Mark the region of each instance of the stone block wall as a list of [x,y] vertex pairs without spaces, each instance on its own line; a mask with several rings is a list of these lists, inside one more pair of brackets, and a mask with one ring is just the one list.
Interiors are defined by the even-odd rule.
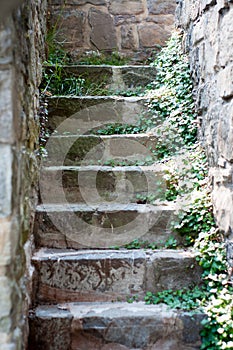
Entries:
[[38,111],[38,99],[39,95],[38,88],[41,78],[41,72],[45,31],[46,5],[44,0],[31,1],[25,0],[22,6],[16,10],[6,18],[0,20],[0,350],[11,350],[26,349],[27,337],[27,322],[28,306],[30,302],[30,290],[31,270],[30,261],[32,244],[31,233],[34,209],[37,195],[38,159],[37,153],[39,128]]
[[92,50],[105,51],[103,52],[119,51],[136,59],[141,59],[149,53],[151,49],[155,49],[164,44],[169,37],[174,25],[174,16],[176,4],[175,0],[49,0],[50,30],[56,29],[58,42],[63,43],[65,48],[75,56],[85,51]]
[[190,57],[191,67],[196,89],[197,105],[201,130],[200,136],[203,144],[206,148],[210,164],[210,175],[212,180],[213,190],[213,200],[216,220],[220,228],[225,234],[228,239],[233,242],[233,28],[232,24],[233,14],[233,0],[180,0],[177,9],[177,25],[185,31],[186,35],[186,47],[189,51]]

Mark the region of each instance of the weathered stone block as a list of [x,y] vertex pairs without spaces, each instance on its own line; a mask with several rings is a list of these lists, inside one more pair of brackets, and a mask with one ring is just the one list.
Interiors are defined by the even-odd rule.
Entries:
[[217,78],[217,84],[220,96],[224,99],[228,99],[232,97],[233,97],[233,65],[229,65],[224,69],[219,72]]
[[153,15],[148,17],[147,21],[149,22],[153,22],[160,25],[165,27],[166,28],[168,27],[173,28],[174,26],[174,15],[172,14],[166,14],[160,15],[161,14],[157,15]]
[[149,290],[155,293],[159,292],[165,289],[179,289],[183,288],[188,287],[194,284],[197,285],[201,282],[200,275],[201,277],[201,270],[197,263],[195,258],[192,253],[188,252],[180,251],[171,251],[158,251],[151,254],[150,261],[147,265],[146,286],[146,290]]
[[146,98],[140,97],[124,97],[120,98],[115,96],[84,96],[78,97],[74,97],[56,97],[49,99],[49,109],[50,117],[48,123],[48,127],[53,130],[57,129],[57,133],[69,133],[77,135],[89,133],[95,128],[99,126],[104,127],[105,124],[111,123],[136,124],[145,108],[144,105]]
[[[11,233],[12,227],[11,219],[10,221],[9,218],[5,219],[0,219],[0,276],[1,274],[1,268],[9,264],[11,260],[12,256],[11,252],[12,238],[13,238]],[[14,231],[15,235],[16,237],[16,231],[15,233]]]
[[95,48],[99,50],[113,50],[117,48],[117,44],[116,31],[114,26],[113,19],[108,13],[105,13],[94,8],[91,8],[89,12],[89,22],[92,29],[90,39]]
[[0,332],[9,332],[10,327],[11,325],[11,321],[10,317],[12,309],[11,294],[12,296],[12,282],[6,276],[2,276],[1,278],[0,276],[0,288],[1,292],[0,305]]
[[117,26],[123,24],[129,24],[136,23],[137,21],[137,17],[136,15],[132,15],[128,14],[129,15],[115,15],[114,18],[114,24]]
[[[96,248],[104,248],[118,245],[119,247],[136,239],[146,240],[160,244],[168,239],[171,234],[170,226],[173,219],[174,221],[174,215],[175,205],[158,206],[131,204],[123,204],[115,203],[111,205],[104,204],[98,206],[81,204],[74,204],[60,205],[56,204],[48,205],[39,205],[37,211],[35,229],[36,240],[43,246],[58,248],[64,247],[75,248],[89,247]],[[176,236],[178,242],[180,237]]]
[[13,103],[12,89],[13,85],[13,74],[12,69],[7,69],[5,70],[1,70],[0,75],[0,92],[1,90],[0,99],[0,141],[3,142],[8,143],[8,142],[12,143],[13,141],[14,131],[13,126],[14,128],[13,119],[13,112],[14,108]]
[[57,32],[56,39],[64,43],[64,46],[75,48],[83,45],[84,35],[84,27],[86,19],[86,13],[83,11],[79,11],[71,9],[66,9],[62,11],[62,16],[60,12],[55,12],[53,20],[55,26],[56,21],[59,21],[59,29]]
[[85,251],[74,254],[69,251],[58,252],[52,255],[48,252],[47,257],[45,251],[40,258],[40,252],[37,256],[34,261],[40,273],[39,281],[39,291],[38,298],[45,301],[51,299],[51,292],[56,294],[56,301],[68,300],[74,300],[79,297],[83,300],[90,300],[96,298],[109,299],[108,293],[112,298],[117,295],[120,297],[142,292],[145,272],[145,253],[141,251],[124,252],[118,251]]
[[0,145],[0,218],[3,217],[7,216],[11,214],[12,206],[12,155],[11,146],[9,145]]
[[0,49],[0,65],[5,65],[11,63],[13,59],[13,54],[12,35],[12,28],[10,25],[11,19],[9,18],[7,23],[4,24],[0,23],[0,44],[1,42]]
[[173,14],[175,13],[176,5],[176,1],[174,0],[147,0],[147,2],[149,14],[161,15],[162,14]]
[[217,168],[210,168],[210,175],[213,180],[213,191],[212,198],[214,206],[214,212],[217,224],[220,229],[232,240],[233,224],[232,208],[233,204],[233,192],[229,184],[232,183],[232,169],[226,169],[219,167]]
[[121,48],[123,49],[134,50],[138,48],[139,44],[138,35],[136,26],[129,25],[125,25],[121,27]]
[[141,0],[110,0],[109,5],[109,10],[111,14],[118,15],[132,15],[139,14],[145,11],[145,1]]
[[233,39],[232,15],[232,8],[231,6],[231,10],[225,13],[221,14],[219,20],[221,24],[220,25],[218,33],[219,37],[219,63],[221,67],[226,67],[227,65],[232,63],[232,50],[228,47],[232,47]]
[[[87,166],[85,167],[50,167],[43,170],[41,174],[40,187],[41,192],[51,191],[50,192],[53,203],[61,203],[62,199],[61,194],[63,190],[65,192],[66,200],[71,203],[83,202],[87,202],[95,204],[105,201],[106,202],[113,201],[121,203],[137,202],[137,195],[142,195],[153,194],[155,198],[161,196],[161,189],[165,191],[166,183],[162,176],[162,168],[149,169],[142,167],[115,167]],[[158,182],[162,182],[159,187]],[[54,186],[56,182],[58,187]]]
[[45,310],[41,310],[41,312],[35,315],[34,314],[30,315],[30,326],[29,349],[32,350],[38,349],[63,350],[70,350],[71,338],[71,334],[70,329],[73,316],[71,314],[68,310],[57,309],[57,312],[53,312],[52,319]]
[[138,26],[139,36],[140,47],[144,47],[148,48],[151,47],[155,47],[159,45],[163,45],[165,41],[169,38],[170,33],[167,31],[161,26],[157,24],[153,23],[146,23]]
[[[165,305],[145,305],[145,303],[141,302],[131,304],[127,303],[113,303],[109,302],[100,304],[92,303],[78,304],[67,304],[59,306],[39,306],[30,318],[31,331],[30,350],[34,350],[42,346],[44,350],[66,350],[70,349],[89,350],[169,350],[177,349],[184,350],[196,350],[200,348],[201,344],[200,332],[202,328],[201,321],[205,317],[202,313],[192,314],[183,311],[171,310]],[[59,347],[62,343],[63,347]]]
[[51,0],[50,3],[50,5],[67,5],[65,6],[71,5],[82,6],[88,4],[90,4],[96,6],[102,5],[106,5],[106,0]]

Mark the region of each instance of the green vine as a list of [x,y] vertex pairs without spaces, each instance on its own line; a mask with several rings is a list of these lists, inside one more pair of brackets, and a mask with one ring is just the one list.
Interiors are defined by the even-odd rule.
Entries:
[[[188,72],[188,63],[182,52],[179,36],[175,36],[170,41],[167,48],[163,49],[155,62],[158,72],[157,79],[151,87],[157,89],[156,97],[150,101],[149,108],[155,120],[157,114],[167,122],[161,124],[158,144],[156,150],[159,159],[166,161],[167,167],[165,178],[167,182],[167,200],[176,200],[182,204],[172,225],[174,230],[184,237],[187,245],[193,245],[196,255],[196,259],[203,270],[201,286],[192,286],[179,290],[166,290],[155,294],[148,292],[144,300],[148,304],[165,303],[173,308],[203,312],[206,316],[201,323],[203,327],[201,333],[202,341],[201,350],[212,350],[233,349],[233,288],[228,276],[225,243],[216,226],[213,215],[210,190],[208,186],[208,165],[204,152],[198,144],[196,139],[197,133],[197,128],[195,120],[194,104],[191,97],[192,87]],[[166,93],[159,96],[158,91],[162,87]],[[171,145],[175,135],[178,141]],[[166,138],[170,142],[163,142]]]

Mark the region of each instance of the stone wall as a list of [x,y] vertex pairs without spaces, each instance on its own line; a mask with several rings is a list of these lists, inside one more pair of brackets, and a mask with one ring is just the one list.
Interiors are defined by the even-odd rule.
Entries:
[[45,0],[30,1],[26,0],[23,5],[6,18],[0,22],[0,294],[0,350],[7,350],[26,349],[27,335],[27,312],[30,301],[30,282],[31,278],[30,253],[32,245],[30,233],[33,220],[33,214],[37,193],[38,157],[36,153],[38,146],[38,88],[41,78],[41,59],[43,55],[46,9]]
[[176,4],[176,0],[50,0],[49,12],[50,16],[50,28],[51,32],[55,28],[57,35],[57,39],[61,43],[75,56],[84,51],[93,50],[105,51],[109,52],[114,51],[120,51],[128,56],[132,56],[138,59],[143,58],[151,49],[155,49],[164,44],[168,38],[174,25],[174,16]]
[[177,9],[177,25],[185,30],[186,36],[186,47],[189,51],[192,72],[195,83],[199,118],[201,127],[201,137],[203,145],[206,147],[211,168],[210,173],[213,186],[213,200],[216,219],[220,228],[225,234],[227,238],[233,241],[233,28],[232,24],[233,14],[233,0],[180,0]]

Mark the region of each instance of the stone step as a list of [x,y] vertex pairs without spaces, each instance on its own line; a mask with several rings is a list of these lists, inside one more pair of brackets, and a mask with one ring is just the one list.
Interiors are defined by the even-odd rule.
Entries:
[[130,304],[117,302],[119,303],[73,303],[58,305],[42,305],[31,311],[29,319],[30,329],[29,350],[41,349],[46,350],[139,350],[196,350],[200,349],[201,343],[200,333],[201,329],[201,322],[205,316],[199,312],[193,314],[183,311],[171,310],[165,304],[155,305],[146,305],[142,302]]
[[165,193],[166,187],[166,180],[163,178],[165,166],[161,165],[147,167],[133,166],[118,167],[104,166],[58,166],[46,167],[41,170],[40,179],[40,191],[42,202],[44,194],[50,193],[52,203],[62,203],[65,195],[66,200],[70,203],[75,203],[84,202],[94,204],[105,202],[125,203],[134,202],[138,202],[140,194],[144,199],[150,195],[155,199],[159,199]]
[[55,130],[61,134],[65,132],[71,132],[73,133],[81,130],[80,134],[83,134],[99,127],[104,127],[104,125],[111,123],[131,124],[135,125],[146,110],[145,105],[147,98],[143,97],[130,97],[108,96],[55,96],[48,98],[48,109],[49,115],[47,127],[51,130]]
[[111,165],[121,164],[122,162],[135,163],[143,163],[148,160],[155,159],[153,152],[151,151],[155,146],[157,139],[153,134],[129,134],[127,135],[108,135],[104,136],[90,135],[80,135],[82,136],[74,135],[72,136],[66,135],[51,136],[46,146],[46,148],[48,155],[44,160],[44,165],[47,166],[58,165],[62,166],[64,165],[68,166],[75,165],[97,165],[111,163]]
[[35,302],[44,303],[48,303],[82,301],[117,301],[121,300],[126,301],[127,297],[136,295],[142,298],[148,290],[155,293],[167,289],[179,289],[196,285],[200,283],[201,271],[197,263],[194,255],[191,251],[175,250],[86,250],[79,251],[65,250],[57,250],[44,248],[38,251],[34,256],[32,260],[36,270],[34,278],[34,288],[37,292]]
[[[35,241],[38,248],[40,246],[54,248],[106,248],[114,246],[122,246],[136,239],[163,244],[171,235],[170,225],[172,220],[174,220],[174,213],[176,208],[176,204],[170,202],[155,206],[146,204],[120,204],[116,203],[110,204],[91,205],[83,204],[72,204],[65,202],[67,204],[42,204],[37,207],[34,227]],[[47,198],[43,197],[45,201],[50,202],[50,193],[47,193]],[[181,237],[173,232],[173,236],[177,238],[178,242],[181,241]]]
[[[133,65],[116,66],[102,65],[70,65],[68,66],[63,66],[60,73],[64,78],[75,77],[80,77],[85,79],[89,82],[96,85],[100,85],[110,90],[119,90],[121,91],[138,87],[144,87],[148,84],[155,80],[157,72],[155,67],[151,66]],[[45,66],[45,71],[49,74],[53,73],[56,70],[57,66]]]

